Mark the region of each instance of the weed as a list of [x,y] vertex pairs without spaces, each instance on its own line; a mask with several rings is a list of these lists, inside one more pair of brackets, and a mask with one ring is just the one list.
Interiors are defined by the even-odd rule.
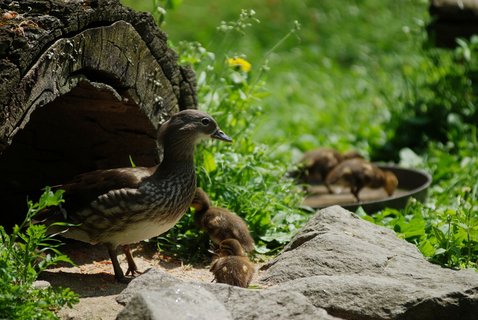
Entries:
[[459,153],[450,152],[455,148],[453,145],[445,146],[439,143],[434,143],[429,146],[429,152],[423,159],[423,166],[427,168],[432,172],[434,183],[429,192],[429,200],[424,204],[412,200],[404,210],[386,209],[372,216],[367,216],[363,211],[359,212],[363,218],[378,224],[386,226],[394,230],[402,237],[408,241],[415,243],[422,253],[432,261],[441,265],[453,268],[477,267],[478,253],[478,174],[476,170],[478,159],[474,156],[478,150],[478,144],[476,140],[476,132],[474,132],[468,141],[459,143]]
[[26,218],[20,226],[15,225],[10,235],[0,225],[0,318],[11,319],[57,319],[55,312],[65,305],[70,307],[79,301],[77,295],[67,288],[66,289],[58,288],[37,289],[33,287],[33,283],[37,278],[39,273],[52,265],[62,262],[72,263],[68,257],[60,253],[58,248],[62,243],[47,234],[47,227],[40,224],[31,224],[32,220],[38,212],[47,207],[57,205],[63,202],[61,190],[54,193],[48,187],[37,202],[28,201],[28,210]]
[[[177,10],[169,13],[167,23],[162,25],[174,44],[178,39],[190,41],[176,44],[183,61],[193,65],[197,73],[202,107],[218,116],[228,133],[237,134],[235,145],[227,147],[213,145],[202,149],[197,162],[205,164],[199,173],[201,185],[207,184],[215,202],[241,212],[241,207],[234,202],[234,196],[252,212],[253,203],[264,204],[256,198],[268,196],[267,188],[248,193],[240,189],[249,177],[257,176],[244,162],[282,174],[284,167],[299,159],[302,152],[320,146],[330,146],[342,150],[354,148],[377,160],[398,159],[407,151],[415,157],[414,163],[431,172],[434,179],[427,204],[411,203],[403,210],[386,210],[368,219],[396,230],[406,239],[417,244],[422,252],[433,261],[451,267],[473,266],[478,258],[475,239],[476,201],[476,139],[477,38],[460,42],[456,51],[434,49],[426,39],[425,25],[430,18],[427,12],[429,1],[421,0],[386,1],[382,0],[263,1],[249,0],[244,2],[203,1],[199,4],[184,1]],[[284,215],[260,210],[256,215],[245,214],[246,219],[254,224],[256,238],[272,247],[267,241],[289,231],[267,223],[282,216],[295,220],[290,229],[294,230],[305,220],[300,212],[297,216],[286,210]],[[246,35],[230,29],[227,39],[215,26],[235,15],[243,7],[253,8],[256,14],[241,25],[248,25]],[[233,70],[223,61],[236,57],[247,60],[252,66],[251,72]],[[277,49],[275,34],[288,34],[295,19],[301,23],[299,37],[286,38]],[[223,167],[229,165],[240,172],[244,181],[233,182],[226,177],[236,175]],[[280,180],[277,184],[293,197],[293,191]],[[194,238],[197,234],[184,228],[182,232]],[[207,44],[207,49],[197,44],[191,45],[191,40]],[[231,47],[240,48],[239,52],[230,51]],[[263,152],[265,156],[255,156],[255,152]],[[295,207],[295,200],[286,204]],[[269,162],[272,168],[260,162]],[[262,23],[254,20],[258,15]]]
[[[262,115],[261,101],[267,93],[262,76],[267,69],[252,65],[247,61],[246,56],[233,53],[224,48],[213,54],[197,43],[189,43],[181,42],[177,48],[182,61],[192,64],[198,74],[199,94],[202,109],[213,115],[218,121],[222,129],[234,139],[231,145],[211,143],[199,147],[196,156],[198,183],[210,196],[215,204],[227,208],[243,217],[246,221],[257,244],[257,252],[268,253],[276,251],[288,241],[307,218],[309,214],[299,208],[303,196],[286,176],[287,164],[271,158],[271,147],[255,142],[251,139],[256,119]],[[207,248],[206,241],[195,229],[190,212],[171,232],[161,238],[160,243],[163,249],[174,247],[182,251],[204,253]],[[259,23],[254,17],[254,12],[243,10],[237,21],[221,23],[220,30],[225,39],[232,38],[231,34],[244,35],[252,23]]]
[[398,151],[405,147],[410,148],[416,152],[423,153],[427,148],[430,141],[437,141],[442,143],[460,141],[470,128],[478,122],[478,88],[475,83],[478,78],[478,36],[474,36],[470,41],[458,40],[459,46],[455,51],[446,51],[442,49],[429,48],[423,49],[422,56],[403,65],[402,74],[404,89],[391,108],[392,115],[387,126],[389,138],[383,147],[376,149],[374,156],[379,159],[398,160]]

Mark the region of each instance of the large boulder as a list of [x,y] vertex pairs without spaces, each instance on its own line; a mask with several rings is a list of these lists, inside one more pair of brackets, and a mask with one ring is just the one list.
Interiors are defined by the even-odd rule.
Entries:
[[355,214],[336,206],[319,211],[291,241],[280,255],[263,267],[267,270],[261,277],[261,282],[280,288],[302,293],[314,306],[326,309],[330,314],[349,319],[476,319],[478,312],[478,274],[473,270],[454,271],[429,263],[413,245],[397,237],[393,231],[370,223],[359,218]]
[[254,289],[245,289],[222,284],[208,284],[204,287],[209,291],[215,294],[219,301],[221,301],[230,312],[235,320],[248,320],[252,319],[271,320],[283,319],[304,320],[314,319],[315,320],[332,320],[337,318],[329,315],[324,309],[316,307],[310,302],[308,298],[296,290],[289,290],[285,288],[272,287],[267,289],[260,290]]
[[173,320],[204,319],[213,320],[232,320],[231,316],[222,303],[217,300],[213,294],[203,288],[199,284],[177,283],[170,283],[154,290],[142,290],[133,295],[127,306],[117,315],[117,320],[142,319],[148,320],[152,319]]
[[191,319],[229,319],[242,320],[251,319],[272,320],[283,319],[306,320],[310,319],[319,320],[332,320],[337,318],[328,315],[326,311],[316,307],[301,293],[280,288],[259,289],[245,289],[222,284],[217,284],[184,282],[159,270],[152,269],[130,282],[129,286],[116,298],[118,302],[126,305],[118,316],[117,320],[128,319],[186,319],[194,310],[194,315]]
[[[214,315],[220,303],[234,319],[293,319],[421,319],[476,319],[478,314],[478,273],[472,270],[454,271],[429,263],[420,253],[415,246],[397,237],[393,231],[367,222],[341,207],[336,206],[319,211],[299,232],[286,247],[282,253],[264,266],[259,282],[261,289],[244,289],[222,284],[194,283],[181,283],[181,290],[193,292],[199,301],[210,301],[211,309],[205,312]],[[122,304],[128,303],[123,313],[127,315],[131,308],[140,310],[140,314],[150,314],[150,309],[162,295],[171,296],[171,287],[181,281],[158,270],[152,270],[132,281],[117,299]],[[207,319],[198,315],[196,319]],[[187,311],[186,306],[180,310]]]

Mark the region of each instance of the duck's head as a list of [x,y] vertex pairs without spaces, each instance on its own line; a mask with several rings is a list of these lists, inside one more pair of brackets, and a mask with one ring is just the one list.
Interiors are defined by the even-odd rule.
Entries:
[[385,171],[383,172],[384,180],[384,188],[387,193],[389,196],[393,195],[394,192],[398,186],[398,180],[395,174],[390,171]]
[[215,119],[206,113],[197,110],[189,109],[178,112],[175,114],[167,121],[162,125],[159,134],[159,139],[163,141],[171,137],[172,139],[181,137],[195,143],[204,138],[211,138],[229,142],[233,140],[223,132],[219,127]]

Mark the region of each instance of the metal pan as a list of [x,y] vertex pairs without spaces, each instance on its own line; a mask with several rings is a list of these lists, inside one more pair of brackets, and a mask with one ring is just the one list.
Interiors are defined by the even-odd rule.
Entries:
[[323,208],[333,205],[339,205],[348,210],[355,211],[360,205],[368,213],[373,213],[388,207],[398,209],[404,208],[409,198],[412,197],[422,202],[427,198],[427,191],[432,181],[431,176],[426,172],[419,170],[400,167],[398,166],[375,163],[379,168],[391,171],[397,176],[399,183],[398,187],[395,193],[390,197],[381,189],[374,189],[364,188],[360,193],[361,202],[356,202],[354,198],[350,193],[348,188],[340,188],[334,187],[334,194],[328,194],[324,186],[311,186],[309,190],[312,193],[304,200],[304,205],[317,209]]

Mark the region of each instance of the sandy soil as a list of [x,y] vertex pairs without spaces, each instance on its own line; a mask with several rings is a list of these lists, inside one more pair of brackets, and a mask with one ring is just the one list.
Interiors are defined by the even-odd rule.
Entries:
[[[75,305],[72,309],[66,308],[59,312],[60,318],[74,320],[84,319],[93,320],[107,320],[114,319],[123,306],[117,303],[115,298],[127,285],[115,281],[111,262],[104,246],[93,246],[78,242],[71,242],[61,248],[63,253],[67,254],[77,266],[61,266],[47,270],[40,275],[39,279],[49,281],[53,287],[69,287],[80,296],[80,303]],[[132,246],[133,256],[140,272],[152,268],[161,269],[185,281],[211,282],[213,278],[208,265],[195,265],[185,264],[181,261],[161,254],[150,249],[151,245],[145,244]],[[127,263],[124,254],[118,256],[123,270],[127,270]]]

